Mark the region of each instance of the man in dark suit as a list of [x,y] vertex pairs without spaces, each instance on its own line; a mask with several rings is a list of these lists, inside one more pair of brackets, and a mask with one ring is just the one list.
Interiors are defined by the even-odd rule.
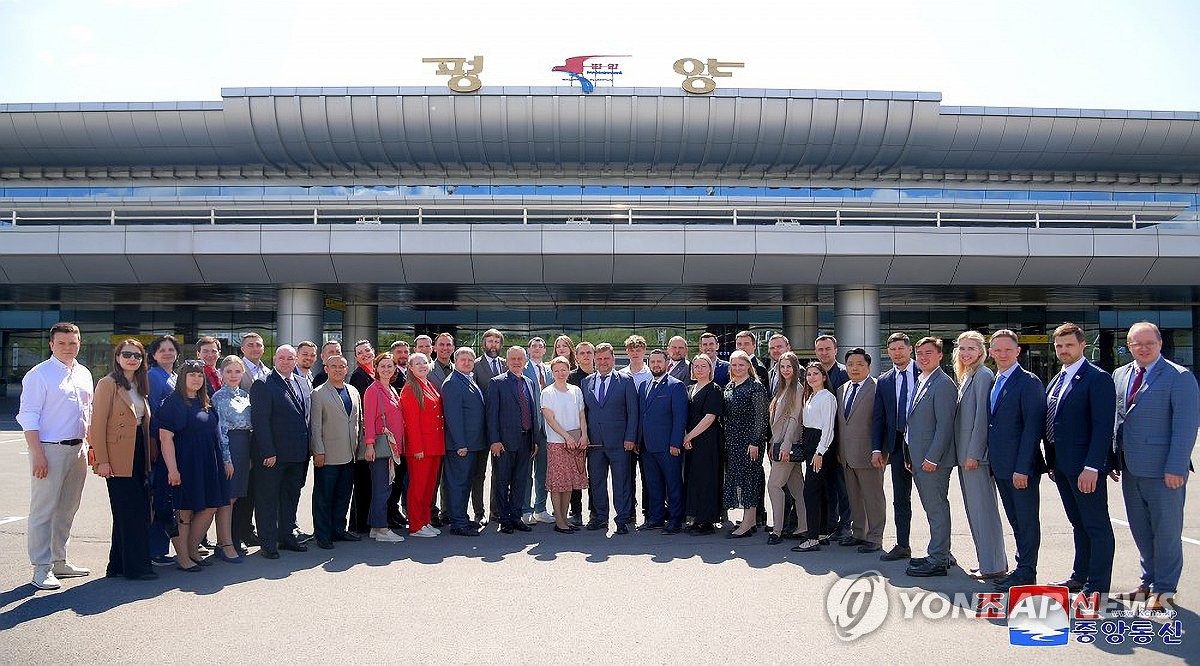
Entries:
[[545,445],[545,432],[538,417],[541,409],[541,391],[523,373],[527,360],[526,351],[517,345],[509,348],[506,355],[507,370],[491,378],[488,383],[485,402],[488,438],[493,459],[493,513],[498,523],[498,530],[509,535],[515,530],[527,532],[533,529],[521,520],[521,512],[531,479],[532,459],[539,447]]
[[1130,600],[1146,599],[1146,610],[1159,611],[1170,609],[1183,567],[1182,533],[1185,489],[1192,451],[1196,442],[1200,409],[1200,390],[1192,373],[1162,356],[1162,334],[1155,324],[1142,321],[1129,328],[1126,343],[1135,360],[1113,373],[1118,392],[1116,413],[1117,451],[1121,464],[1122,488],[1130,529],[1139,552],[1142,569],[1140,586],[1121,597]]
[[738,332],[735,336],[735,346],[736,350],[743,351],[750,357],[750,361],[760,382],[770,389],[768,370],[766,366],[756,355],[758,345],[756,336],[750,330],[744,330]]
[[729,381],[729,363],[719,358],[719,343],[716,335],[709,332],[705,332],[700,335],[699,344],[700,352],[706,355],[712,361],[714,368],[713,382],[723,388]]
[[[841,540],[851,537],[852,527],[852,515],[843,468],[837,465],[830,467],[829,473],[825,475],[827,507],[827,520],[832,532],[831,538]],[[827,372],[834,394],[838,394],[841,387],[850,380],[846,367],[837,360],[839,348],[836,338],[832,335],[824,334],[817,337],[814,342],[814,351],[817,358]],[[832,447],[836,451],[838,444],[836,439]]]
[[688,346],[686,340],[681,336],[674,336],[668,341],[667,354],[669,355],[668,374],[686,385],[693,383],[690,370],[690,362],[688,358]]
[[477,360],[473,370],[475,380],[479,386],[485,390],[492,378],[507,371],[506,359],[500,356],[500,352],[503,342],[503,335],[499,330],[492,328],[483,333],[482,355]]
[[308,412],[300,385],[301,379],[294,373],[297,358],[296,350],[288,344],[277,348],[274,358],[274,371],[263,380],[255,382],[251,389],[255,476],[256,481],[254,502],[262,555],[269,559],[279,558],[278,548],[302,552],[308,549],[291,532],[295,522],[298,503],[307,472],[310,433]]
[[930,540],[926,557],[912,560],[905,574],[917,577],[946,576],[952,560],[950,552],[951,533],[950,508],[948,499],[950,475],[956,462],[954,423],[957,409],[957,389],[954,383],[939,366],[943,357],[942,340],[935,337],[925,337],[916,344],[916,358],[920,372],[911,409],[908,415],[905,437],[910,470],[929,524]]
[[325,383],[328,379],[328,375],[324,368],[324,364],[333,356],[341,356],[342,352],[340,342],[334,340],[330,340],[323,343],[320,355],[322,362],[322,370],[316,373],[312,382],[314,389]]
[[452,356],[455,349],[455,339],[450,333],[443,332],[437,336],[436,343],[427,336],[417,336],[423,344],[418,345],[418,352],[427,345],[432,351],[427,354],[431,354],[431,368],[428,379],[440,386],[450,375],[454,368]]
[[[643,463],[643,482],[646,488],[646,521],[638,530],[663,529],[664,534],[680,533],[684,521],[682,447],[687,418],[688,402],[685,384],[667,373],[668,359],[664,351],[656,349],[649,353],[649,365],[653,378],[639,389],[640,444]],[[664,517],[664,499],[667,513]]]
[[1011,586],[1035,584],[1040,543],[1039,490],[1041,475],[1045,468],[1040,446],[1045,422],[1045,389],[1039,378],[1021,367],[1017,361],[1021,349],[1018,344],[1018,336],[1011,330],[1001,329],[991,335],[990,354],[996,363],[996,379],[990,394],[987,452],[996,486],[1016,543],[1016,568],[1007,576],[994,582],[997,591],[1007,591]]
[[1113,443],[1116,402],[1115,386],[1112,377],[1083,357],[1086,347],[1083,329],[1072,323],[1066,323],[1055,329],[1053,336],[1055,352],[1064,368],[1048,386],[1045,437],[1050,474],[1057,487],[1074,534],[1075,555],[1071,577],[1055,585],[1068,587],[1072,593],[1079,591],[1105,593],[1109,591],[1115,544],[1108,508],[1106,476],[1114,464]]
[[475,361],[474,351],[467,347],[461,347],[453,353],[455,368],[442,384],[442,402],[445,418],[446,455],[443,464],[445,481],[447,488],[445,501],[450,533],[462,536],[478,536],[480,527],[478,522],[469,521],[467,510],[476,458],[487,458],[485,452],[488,448],[486,415],[484,397],[471,376]]
[[893,502],[893,521],[896,527],[897,545],[880,557],[886,562],[911,558],[910,544],[912,476],[906,465],[903,435],[907,427],[907,417],[914,393],[916,374],[916,368],[912,360],[913,349],[909,336],[899,331],[890,335],[887,341],[887,352],[894,366],[878,379],[876,391],[875,420],[881,425],[874,430],[875,450],[880,451],[885,461],[890,465]]
[[636,447],[639,415],[638,396],[633,379],[614,370],[614,354],[611,344],[603,343],[596,348],[597,372],[585,378],[581,387],[584,399],[588,429],[588,482],[594,517],[587,523],[587,530],[607,529],[610,506],[608,488],[608,478],[611,470],[617,534],[628,534],[627,524],[633,517],[632,454]]
[[[368,524],[371,490],[371,485],[369,464],[364,460],[356,460],[354,463],[352,500],[349,515],[348,530],[360,534],[367,534],[370,529]],[[374,380],[374,365],[375,351],[371,342],[367,340],[360,340],[355,342],[353,349],[354,353],[355,365],[347,382],[358,390],[361,397],[365,398],[367,389]]]
[[[454,370],[453,359],[455,341],[453,335],[445,331],[438,335],[435,341],[426,335],[417,336],[414,342],[416,352],[424,354],[430,359],[430,369],[428,380],[439,388]],[[472,496],[478,516],[483,516],[483,485],[486,472],[487,456],[476,456],[472,479]],[[439,494],[435,493],[431,505],[431,525],[436,528],[449,524],[449,518],[442,516],[443,511],[439,510],[437,500]],[[439,469],[438,480],[442,502],[442,509],[446,509],[446,500],[448,489],[442,469]],[[402,489],[407,492],[407,477]],[[398,377],[407,372],[397,372]]]

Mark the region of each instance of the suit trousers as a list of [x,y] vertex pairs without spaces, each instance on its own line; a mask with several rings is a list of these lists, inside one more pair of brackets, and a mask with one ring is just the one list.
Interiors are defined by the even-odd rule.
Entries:
[[469,528],[468,503],[472,488],[472,473],[477,460],[481,458],[486,462],[487,452],[468,451],[465,456],[459,456],[456,451],[450,449],[442,462],[443,478],[447,487],[447,493],[442,513],[448,514],[449,525],[456,529],[465,530]]
[[847,485],[842,465],[837,463],[836,441],[826,453],[825,458],[832,463],[829,472],[825,475],[826,483],[826,490],[825,494],[827,507],[826,520],[832,532],[846,531],[850,530],[852,518],[852,509],[849,503]]
[[889,461],[892,490],[893,517],[896,529],[897,544],[904,547],[910,547],[910,535],[912,515],[911,500],[913,484],[913,476],[905,467],[904,455],[899,447],[903,446],[902,433],[897,433],[895,437],[896,444]]
[[1168,488],[1162,477],[1137,477],[1126,471],[1122,478],[1122,488],[1130,530],[1139,551],[1142,571],[1140,581],[1154,593],[1176,593],[1183,564],[1182,534],[1186,484],[1174,490]]
[[1016,548],[1014,576],[1025,579],[1036,579],[1040,544],[1040,474],[1029,475],[1027,487],[1023,489],[1016,489],[1012,484],[1011,479],[995,479],[1001,502],[1013,531]]
[[1084,582],[1088,592],[1109,592],[1115,545],[1115,540],[1109,516],[1107,498],[1107,478],[1102,473],[1098,478],[1095,491],[1091,493],[1081,493],[1078,488],[1078,476],[1064,473],[1056,470],[1055,481],[1069,521],[1072,525],[1075,549],[1072,578]]
[[884,470],[876,467],[855,468],[843,465],[843,471],[853,523],[853,536],[857,539],[881,546],[886,524],[886,503],[883,484]]
[[530,494],[526,497],[523,512],[527,514],[532,513],[545,512],[548,493],[546,483],[548,461],[547,456],[547,446],[540,446],[532,464],[533,476],[533,484],[530,489]]
[[812,538],[816,538],[823,533],[829,533],[834,526],[826,524],[827,512],[826,501],[826,490],[827,486],[826,477],[830,472],[831,468],[837,466],[836,462],[824,455],[823,464],[819,472],[814,469],[810,460],[807,464],[803,486],[802,501],[806,515],[807,531]]
[[[486,449],[473,457],[473,465],[470,480],[470,491],[471,505],[475,520],[480,523],[485,515],[485,503],[484,487],[490,455]],[[495,507],[491,500],[491,492],[487,495],[490,506],[488,512],[495,514]]]
[[293,539],[291,528],[295,525],[298,503],[307,472],[307,462],[277,462],[273,467],[264,467],[260,459],[255,461],[256,475],[254,504],[258,523],[258,534],[264,550],[272,553],[281,541]]
[[372,491],[371,474],[369,463],[363,459],[354,461],[352,501],[349,516],[349,524],[352,531],[360,533],[365,533],[369,531],[369,517]]
[[[67,559],[66,549],[75,515],[80,505],[82,492],[87,474],[86,459],[82,444],[72,446],[42,443],[49,468],[46,477],[41,479],[31,476],[30,508],[27,523],[27,546],[31,565],[47,565]],[[29,455],[29,459],[32,470],[33,455]]]
[[151,572],[148,538],[150,523],[150,505],[146,471],[146,446],[142,429],[138,428],[131,477],[110,477],[106,479],[112,515],[112,537],[108,565],[105,573],[110,576],[123,575],[127,577],[134,577]]
[[979,571],[985,573],[1008,572],[1008,565],[998,507],[995,484],[993,480],[990,465],[982,464],[973,471],[958,466],[960,486],[964,501],[964,505],[979,564]]
[[431,504],[438,488],[438,478],[441,472],[443,455],[426,455],[420,459],[410,455],[405,457],[409,472],[408,504],[410,508],[409,519],[409,532],[417,531],[431,523],[432,513]]
[[312,497],[312,506],[314,530],[314,537],[320,542],[331,542],[334,536],[345,532],[347,515],[351,499],[353,479],[353,462],[343,464],[314,467],[314,485]]
[[802,463],[773,461],[769,477],[766,484],[772,507],[772,524],[777,532],[782,533],[789,517],[788,512],[789,507],[785,497],[785,487],[794,500],[794,508],[796,515],[796,532],[800,534],[808,530],[807,515],[804,499],[804,473]]
[[609,476],[611,471],[613,498],[612,502],[617,524],[627,525],[633,518],[633,499],[630,477],[631,455],[625,448],[594,446],[588,448],[587,457],[589,494],[593,510],[593,520],[604,523],[608,522],[610,515]]
[[670,526],[678,527],[682,525],[685,517],[682,455],[672,455],[669,451],[657,452],[644,451],[641,455],[643,463],[643,485],[646,495],[646,518],[651,524],[666,521]]
[[520,522],[523,502],[528,492],[528,485],[531,481],[531,447],[532,443],[531,438],[523,444],[506,443],[504,452],[499,457],[492,457],[492,493],[493,515],[496,521],[502,525]]
[[930,531],[930,540],[927,549],[927,557],[935,563],[948,566],[950,558],[951,528],[950,506],[948,501],[949,483],[952,467],[940,466],[933,472],[925,472],[918,466],[914,466],[913,481],[929,523]]

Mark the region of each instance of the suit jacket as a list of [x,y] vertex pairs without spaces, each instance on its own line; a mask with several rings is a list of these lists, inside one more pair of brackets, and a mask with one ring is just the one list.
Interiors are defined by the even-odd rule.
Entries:
[[311,401],[311,422],[310,451],[313,455],[325,454],[325,465],[339,465],[353,463],[359,449],[364,446],[362,405],[360,395],[355,387],[345,384],[352,404],[350,415],[346,412],[342,398],[334,386],[326,382],[313,390]]
[[[421,453],[427,456],[443,456],[445,452],[445,437],[444,414],[440,392],[431,382],[426,388],[422,388],[419,381],[408,382],[400,394],[400,400],[403,416],[405,435],[405,455],[413,455]],[[422,391],[423,408],[418,401],[417,391]]]
[[836,391],[838,402],[838,410],[836,421],[838,444],[838,459],[840,463],[849,467],[859,469],[872,467],[871,461],[872,453],[875,449],[875,405],[877,393],[877,381],[872,377],[868,377],[862,383],[851,407],[848,419],[845,413],[845,406],[853,387],[849,381]]
[[692,383],[690,362],[686,358],[682,360],[672,368],[669,374],[680,381],[686,386]]
[[358,390],[360,396],[365,398],[367,390],[374,381],[373,377],[360,366],[356,365],[346,381]]
[[[243,364],[247,366],[239,387],[248,392],[250,391],[255,379],[249,369],[248,361],[243,356]],[[273,373],[270,368],[266,367],[264,362],[264,369],[267,376]]]
[[[485,402],[488,438],[489,442],[500,442],[508,449],[515,449],[527,443],[522,433],[520,410],[515,385],[510,372],[506,371],[488,380]],[[532,431],[531,436],[534,445],[545,445],[545,433],[537,416],[541,409],[541,389],[523,375],[518,375],[521,385],[525,387],[529,404]]]
[[[880,451],[889,457],[902,453],[895,435],[899,430],[899,415],[897,411],[897,383],[899,376],[895,366],[879,377],[876,388],[875,419],[880,425],[874,430],[875,442],[875,449]],[[906,372],[917,372],[915,367],[911,362]],[[907,398],[911,401],[912,395]],[[915,391],[915,381],[913,386]]]
[[428,378],[432,382],[439,386],[444,383],[447,378],[453,373],[453,367],[451,363],[448,370],[443,368],[435,356],[430,362],[431,368]]
[[[1102,477],[1115,463],[1113,449],[1116,402],[1115,384],[1111,376],[1098,367],[1085,360],[1074,376],[1065,379],[1071,383],[1071,390],[1059,401],[1054,420],[1055,441],[1047,443],[1047,462],[1054,471],[1078,477],[1085,466],[1095,468]],[[1056,388],[1052,380],[1046,398]]]
[[1010,479],[1014,473],[1033,475],[1039,474],[1046,469],[1040,445],[1044,429],[1046,405],[1045,389],[1040,379],[1032,373],[1017,366],[1005,382],[997,399],[995,409],[991,411],[988,424],[988,456],[993,474],[998,479]]
[[[121,389],[111,377],[106,375],[97,384],[92,401],[92,417],[88,434],[88,442],[94,453],[96,465],[109,462],[114,476],[128,478],[133,476],[133,465],[137,434],[139,427],[143,432],[145,446],[150,446],[150,414],[149,399],[145,399],[147,409],[145,417],[139,426],[128,391]],[[149,471],[152,456],[146,455],[147,468],[143,473]]]
[[668,448],[682,448],[688,412],[688,397],[685,383],[672,376],[667,376],[651,393],[650,388],[652,381],[643,384],[639,393],[640,445],[646,451],[653,453],[667,452]]
[[955,466],[954,425],[957,404],[957,391],[954,383],[939,366],[930,376],[923,387],[917,389],[907,423],[907,441],[910,459],[915,472],[925,459],[936,464],[940,469],[949,468]]
[[995,374],[984,365],[965,379],[958,391],[958,403],[955,419],[955,439],[956,459],[957,465],[963,465],[968,458],[974,458],[982,464],[988,464],[987,438],[990,403],[990,393],[994,382]]
[[769,391],[770,387],[768,368],[756,355],[751,360],[751,364],[759,380]]
[[729,362],[718,358],[714,364],[714,376],[713,380],[718,386],[723,387],[729,382]]
[[850,380],[848,373],[844,364],[835,361],[834,365],[828,372],[829,380],[835,394],[840,387]]
[[[399,392],[407,382],[407,371],[397,368],[397,371],[393,377],[391,384],[392,387]],[[435,379],[432,375],[432,369],[429,379],[431,382],[435,382],[435,385],[440,386],[440,381]]]
[[601,446],[610,450],[622,450],[625,441],[637,443],[638,439],[639,415],[639,398],[632,378],[613,371],[610,375],[603,403],[596,401],[595,387],[600,375],[594,372],[583,380],[581,388],[584,398],[588,428],[589,443],[594,446]]
[[1136,363],[1131,363],[1115,370],[1114,377],[1117,392],[1116,421],[1117,444],[1127,472],[1139,477],[1162,477],[1165,473],[1186,476],[1189,469],[1191,453],[1196,441],[1200,415],[1200,389],[1193,374],[1185,368],[1161,357],[1146,375],[1132,404],[1127,404],[1127,394],[1136,371]]
[[259,460],[276,456],[279,462],[290,463],[308,461],[310,441],[310,430],[307,415],[303,407],[303,395],[297,396],[289,390],[279,374],[272,371],[264,380],[254,382],[250,391],[252,410],[254,457]]
[[442,402],[445,421],[446,448],[449,452],[464,448],[476,452],[488,449],[486,417],[484,394],[474,384],[473,380],[458,372],[454,372],[442,384]]
[[[491,360],[485,355],[478,358],[473,368],[473,375],[477,384],[482,390],[486,392],[490,381],[496,375],[491,366]],[[497,356],[501,370],[500,374],[507,374],[507,366],[505,357]]]

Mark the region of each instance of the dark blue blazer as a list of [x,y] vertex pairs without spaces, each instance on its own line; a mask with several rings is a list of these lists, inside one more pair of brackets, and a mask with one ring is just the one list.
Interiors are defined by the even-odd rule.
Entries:
[[688,409],[688,400],[685,385],[675,377],[667,376],[665,382],[658,386],[650,393],[651,381],[644,382],[639,392],[640,400],[640,445],[643,450],[653,453],[667,452],[670,447],[681,448],[685,432]]
[[713,380],[718,386],[723,388],[729,381],[729,362],[718,358],[714,365],[714,375]]
[[839,362],[835,362],[834,366],[828,371],[829,380],[832,387],[832,391],[836,395],[839,388],[846,383],[850,381],[849,375],[845,365]]
[[990,412],[988,423],[988,457],[994,475],[1000,479],[1010,479],[1014,473],[1029,475],[1039,474],[1046,469],[1040,446],[1045,424],[1046,398],[1045,387],[1037,376],[1017,366],[1005,382],[997,399],[994,411]]
[[[1053,470],[1072,476],[1080,474],[1085,466],[1094,468],[1102,475],[1107,474],[1115,462],[1113,450],[1116,398],[1114,381],[1108,373],[1086,360],[1075,375],[1065,380],[1071,382],[1071,389],[1060,402],[1055,417],[1055,442],[1047,444],[1047,461]],[[1053,388],[1053,380],[1044,398],[1048,400],[1048,394]]]
[[[896,433],[898,422],[896,388],[898,375],[895,366],[879,377],[877,382],[873,433],[874,437],[874,449],[889,457],[902,454],[902,443],[897,443]],[[915,369],[910,361],[909,371],[914,373]],[[915,381],[911,390],[915,391]],[[910,394],[909,400],[913,399]]]
[[[273,372],[254,382],[250,390],[255,459],[277,457],[278,461],[288,463],[307,462],[309,455],[309,445],[310,429],[308,419],[303,407],[303,395],[290,392],[279,373]],[[292,377],[299,378],[294,372]]]
[[622,450],[625,441],[637,443],[638,439],[639,415],[639,399],[633,378],[614,371],[610,375],[610,379],[603,403],[598,403],[593,393],[600,373],[593,373],[583,380],[581,388],[584,398],[588,428],[588,438],[591,445],[600,446],[612,450]]
[[[520,411],[516,386],[511,372],[506,371],[488,380],[485,401],[488,441],[492,443],[500,442],[508,449],[515,449],[528,443],[521,428]],[[538,417],[541,409],[541,392],[528,377],[518,373],[517,377],[527,392],[530,411],[533,445],[545,444],[545,435]]]
[[472,451],[482,451],[488,449],[485,401],[482,393],[470,378],[454,370],[441,386],[447,454],[462,448]]

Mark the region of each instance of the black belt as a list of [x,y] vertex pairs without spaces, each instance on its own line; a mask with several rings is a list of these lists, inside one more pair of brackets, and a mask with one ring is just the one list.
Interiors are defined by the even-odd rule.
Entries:
[[83,443],[83,439],[70,439],[54,442],[41,442],[44,444],[55,444],[69,446],[73,446],[78,445]]

